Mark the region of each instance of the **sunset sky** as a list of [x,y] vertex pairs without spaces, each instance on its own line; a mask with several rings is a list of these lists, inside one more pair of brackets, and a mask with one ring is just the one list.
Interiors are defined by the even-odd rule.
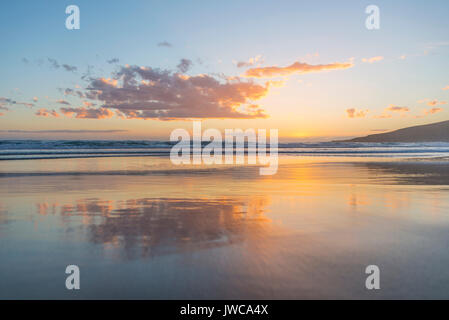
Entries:
[[[168,139],[173,128],[192,128],[191,118],[203,120],[203,128],[277,128],[282,141],[315,141],[371,134],[413,125],[449,120],[449,1],[322,1],[129,1],[21,1],[3,1],[0,5],[0,32],[2,43],[0,54],[0,139]],[[65,7],[72,4],[78,5],[81,12],[81,30],[67,30]],[[370,3],[380,7],[380,30],[367,30],[365,9]]]

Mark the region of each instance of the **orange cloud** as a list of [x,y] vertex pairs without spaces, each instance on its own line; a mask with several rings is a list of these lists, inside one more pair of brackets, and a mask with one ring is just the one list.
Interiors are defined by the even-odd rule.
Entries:
[[440,112],[444,110],[443,108],[430,108],[432,109],[425,110],[425,114],[429,115],[430,114],[434,114]]
[[265,83],[267,87],[283,87],[285,85],[285,81],[279,80],[280,81],[270,80],[272,81],[268,81]]
[[382,56],[374,56],[376,57],[367,58],[363,58],[362,61],[366,63],[372,63],[380,61],[384,59],[384,57]]
[[360,110],[358,111],[354,108],[349,108],[351,109],[347,109],[346,111],[349,118],[364,118],[367,114],[370,111],[368,110]]
[[90,102],[86,101],[83,101],[83,105],[87,107],[91,107],[95,105],[94,104]]
[[51,116],[55,117],[59,117],[59,114],[54,110],[48,110],[44,108],[40,109],[34,114],[37,116],[49,117]]
[[408,107],[404,107],[393,105],[395,104],[391,104],[386,108],[385,108],[383,113],[377,116],[375,116],[372,118],[379,119],[386,119],[391,118],[394,116],[390,113],[392,112],[397,114],[401,114],[402,117],[405,117],[407,112],[411,111],[410,110]]
[[414,118],[423,118],[423,117],[435,114],[439,112],[444,111],[444,109],[442,108],[434,107],[436,108],[427,109],[423,109],[422,113],[423,114],[414,116]]
[[343,69],[347,69],[352,67],[355,65],[351,62],[341,63],[335,62],[337,63],[314,65],[308,64],[306,63],[296,62],[286,67],[279,67],[275,66],[258,68],[252,68],[246,71],[244,75],[245,77],[260,78],[269,78],[273,77],[286,76],[294,74],[301,74],[334,70]]
[[444,87],[443,86],[442,90],[449,90],[449,85],[448,85]]
[[82,107],[78,108],[62,108],[60,109],[63,114],[71,118],[74,114],[76,119],[104,119],[111,118],[114,114],[112,111],[106,108],[100,108],[96,109],[92,108],[87,108]]
[[106,84],[111,86],[115,87],[117,86],[118,80],[109,78],[100,78],[100,82],[101,81]]
[[434,100],[428,101],[427,104],[428,106],[432,106],[441,105],[447,104],[447,102],[445,101],[439,101],[435,99]]

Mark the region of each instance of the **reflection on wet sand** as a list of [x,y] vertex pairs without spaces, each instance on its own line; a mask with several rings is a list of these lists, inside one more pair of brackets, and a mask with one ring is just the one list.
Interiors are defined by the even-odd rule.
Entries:
[[[438,163],[385,162],[332,159],[307,160],[290,157],[283,160],[276,176],[260,177],[253,168],[229,168],[225,170],[191,170],[187,173],[135,174],[103,172],[96,174],[0,177],[0,260],[9,262],[0,266],[0,280],[9,290],[0,290],[0,298],[72,298],[61,284],[61,272],[69,263],[81,266],[84,288],[79,292],[81,298],[216,299],[345,298],[384,298],[448,297],[449,259],[447,252],[449,221],[449,207],[446,166]],[[378,264],[382,271],[382,290],[375,295],[364,288],[365,268],[369,264]]]
[[376,179],[377,183],[391,182],[399,184],[422,185],[449,185],[449,162],[435,162],[422,160],[424,161],[378,162],[353,162],[352,165],[358,168],[367,168],[373,180]]
[[2,203],[0,203],[0,225],[3,224],[7,223],[8,219],[7,218],[7,211]]
[[[161,198],[155,199],[146,198],[117,201],[94,199],[77,200],[76,204],[66,204],[62,205],[42,203],[37,204],[38,215],[59,214],[67,226],[77,224],[87,227],[87,235],[90,242],[108,247],[123,248],[128,258],[160,255],[189,250],[198,250],[214,247],[224,246],[244,241],[247,236],[255,233],[259,235],[270,221],[264,215],[264,207],[268,204],[266,199],[252,199],[247,201],[231,199],[177,199]],[[68,230],[73,230],[71,226]]]

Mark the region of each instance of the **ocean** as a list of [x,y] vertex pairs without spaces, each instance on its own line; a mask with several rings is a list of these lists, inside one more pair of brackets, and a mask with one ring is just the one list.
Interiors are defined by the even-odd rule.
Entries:
[[[124,157],[169,155],[171,147],[176,143],[164,141],[125,140],[13,140],[0,140],[0,160],[50,159],[57,158],[115,157],[120,156]],[[318,156],[341,156],[380,157],[428,157],[447,156],[449,152],[449,143],[445,142],[423,143],[361,143],[339,142],[322,142],[320,143],[279,143],[277,150],[279,154]]]

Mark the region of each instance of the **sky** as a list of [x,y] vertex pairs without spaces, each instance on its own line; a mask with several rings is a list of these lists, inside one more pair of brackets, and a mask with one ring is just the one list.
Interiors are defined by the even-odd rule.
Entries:
[[[0,8],[0,38],[2,42],[0,53],[0,139],[149,139],[168,140],[172,130],[179,128],[192,129],[192,120],[201,120],[204,128],[278,129],[281,141],[320,141],[378,133],[409,126],[449,120],[449,18],[449,1],[340,1],[195,1],[83,1],[1,1]],[[78,5],[80,12],[80,30],[66,29],[66,8],[70,5]],[[364,11],[369,4],[379,7],[380,29],[366,29],[365,21],[369,15]]]

